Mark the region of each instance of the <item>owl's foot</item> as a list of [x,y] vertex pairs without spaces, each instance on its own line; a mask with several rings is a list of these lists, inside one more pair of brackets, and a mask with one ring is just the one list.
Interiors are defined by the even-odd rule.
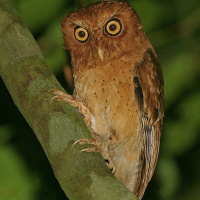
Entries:
[[77,140],[73,145],[73,146],[77,144],[83,145],[86,144],[91,144],[95,146],[87,148],[81,150],[81,152],[101,152],[102,156],[104,159],[105,160],[109,162],[106,162],[108,166],[112,171],[113,174],[115,171],[115,167],[113,159],[112,159],[105,143],[102,143],[94,139],[91,139],[85,138],[83,139]]
[[58,101],[63,101],[67,102],[72,106],[78,108],[79,112],[84,116],[84,120],[87,126],[89,126],[91,123],[93,119],[94,121],[94,117],[92,113],[86,104],[82,101],[64,92],[57,89],[52,89],[47,92],[53,92],[54,96],[55,95],[51,100],[51,103],[55,98]]

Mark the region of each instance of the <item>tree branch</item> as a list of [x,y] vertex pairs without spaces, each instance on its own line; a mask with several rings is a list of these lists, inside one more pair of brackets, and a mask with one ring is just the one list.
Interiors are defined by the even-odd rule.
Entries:
[[136,200],[132,193],[123,185],[117,181],[105,164],[99,153],[78,153],[82,147],[78,145],[72,147],[73,142],[81,138],[87,138],[91,136],[80,114],[68,104],[64,102],[57,102],[55,101],[50,104],[52,94],[46,92],[50,89],[55,88],[63,90],[51,71],[46,65],[41,52],[38,46],[22,20],[11,5],[5,0],[0,0],[0,74],[14,102],[26,120],[33,130],[41,144],[50,162],[56,177],[65,193],[70,200],[86,199],[89,200],[118,200],[122,199],[131,200]]

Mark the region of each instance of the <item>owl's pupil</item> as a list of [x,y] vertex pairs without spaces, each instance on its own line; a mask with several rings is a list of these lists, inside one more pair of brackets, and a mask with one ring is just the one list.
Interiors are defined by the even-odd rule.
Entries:
[[84,31],[80,31],[78,34],[81,38],[85,37],[85,32]]
[[110,31],[115,31],[116,29],[116,25],[115,24],[111,24],[109,27]]

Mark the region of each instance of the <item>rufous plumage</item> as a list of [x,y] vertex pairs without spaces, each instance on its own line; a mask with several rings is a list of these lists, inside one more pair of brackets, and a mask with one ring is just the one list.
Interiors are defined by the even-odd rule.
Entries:
[[82,150],[87,152],[100,151],[104,159],[108,161],[108,165],[116,177],[120,181],[141,200],[148,183],[152,177],[158,157],[162,124],[164,112],[163,110],[164,86],[162,71],[153,48],[145,34],[136,11],[129,5],[125,2],[119,2],[110,0],[92,4],[81,9],[75,12],[70,13],[62,20],[62,30],[66,49],[70,52],[73,69],[74,83],[75,87],[73,97],[59,90],[53,89],[55,97],[58,101],[65,101],[78,108],[91,132],[93,139],[81,138],[75,143],[84,144],[92,144],[95,146]]

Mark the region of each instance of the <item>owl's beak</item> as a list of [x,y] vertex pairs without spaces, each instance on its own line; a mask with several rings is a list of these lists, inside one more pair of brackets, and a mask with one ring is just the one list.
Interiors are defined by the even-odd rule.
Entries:
[[104,59],[104,52],[99,46],[98,50],[98,54],[102,62]]

